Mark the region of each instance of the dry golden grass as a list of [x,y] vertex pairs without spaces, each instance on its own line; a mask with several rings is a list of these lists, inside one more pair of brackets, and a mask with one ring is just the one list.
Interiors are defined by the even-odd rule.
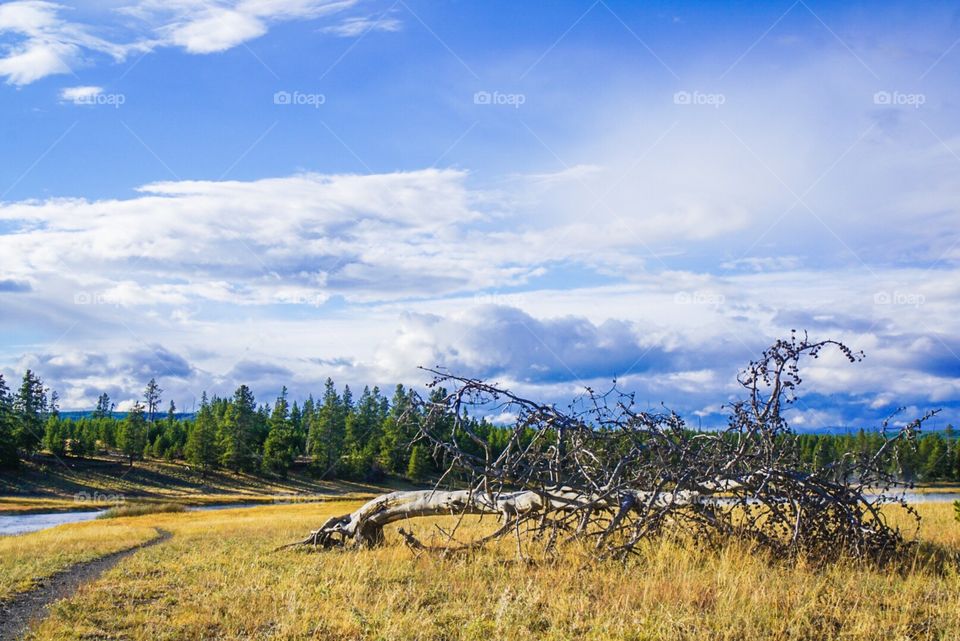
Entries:
[[38,580],[49,576],[79,562],[91,560],[110,553],[130,548],[156,536],[157,532],[146,524],[90,522],[67,525],[26,535],[0,537],[0,602],[17,593],[28,589]]
[[[960,639],[960,578],[954,562],[939,562],[927,549],[900,568],[882,570],[847,563],[818,570],[801,563],[778,562],[739,545],[718,552],[670,541],[653,542],[627,564],[593,561],[575,546],[565,550],[559,562],[517,563],[512,541],[465,558],[443,559],[415,555],[388,533],[390,543],[379,550],[311,553],[293,550],[271,552],[276,545],[297,539],[328,516],[354,507],[344,504],[296,505],[201,513],[158,515],[116,520],[132,527],[161,527],[174,533],[171,540],[133,555],[68,601],[58,604],[33,634],[34,639],[120,638],[137,640],[252,639],[746,639]],[[960,530],[949,504],[921,505],[925,520],[922,536],[943,553],[960,550]],[[423,522],[417,528],[426,535],[432,525]]]

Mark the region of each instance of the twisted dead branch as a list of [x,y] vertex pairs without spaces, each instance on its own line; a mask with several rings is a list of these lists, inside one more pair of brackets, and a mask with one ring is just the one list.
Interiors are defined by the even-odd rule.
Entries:
[[[418,423],[418,441],[429,444],[445,471],[435,489],[392,493],[374,499],[350,514],[334,517],[293,546],[335,547],[380,545],[385,526],[412,518],[443,515],[459,517],[453,527],[444,531],[444,545],[425,545],[409,531],[400,530],[407,544],[417,550],[449,552],[474,549],[498,538],[515,535],[522,556],[521,540],[538,543],[549,553],[563,540],[587,540],[599,556],[625,557],[636,552],[641,541],[669,532],[685,533],[700,543],[718,545],[731,538],[749,540],[782,556],[801,555],[823,561],[845,557],[885,561],[907,545],[901,531],[888,522],[882,506],[897,502],[919,519],[914,510],[895,494],[898,444],[912,439],[932,412],[894,431],[885,421],[883,445],[875,452],[851,452],[816,470],[801,463],[796,436],[781,413],[796,400],[801,358],[817,358],[825,348],[837,349],[852,363],[863,356],[833,340],[813,342],[795,332],[787,339],[779,340],[737,376],[746,398],[730,405],[728,426],[718,431],[693,431],[674,412],[654,413],[638,410],[633,397],[614,388],[602,394],[591,391],[566,411],[522,397],[496,385],[435,370],[430,400],[418,399],[406,419]],[[494,515],[500,522],[496,531],[478,541],[460,542],[455,536],[465,515]],[[514,415],[514,425],[494,439],[477,431],[483,424],[468,418],[468,411]]]

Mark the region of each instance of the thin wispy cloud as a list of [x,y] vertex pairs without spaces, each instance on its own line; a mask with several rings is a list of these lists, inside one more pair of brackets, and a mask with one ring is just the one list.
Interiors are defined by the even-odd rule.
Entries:
[[[0,6],[0,75],[13,85],[26,85],[51,75],[76,74],[76,70],[96,63],[98,56],[107,56],[115,62],[122,62],[133,55],[146,53],[167,47],[175,47],[192,54],[210,54],[226,51],[262,36],[275,24],[295,20],[314,20],[355,6],[360,0],[271,0],[264,2],[245,0],[181,0],[169,2],[146,0],[119,7],[108,7],[96,13],[97,22],[84,22],[85,13],[62,4],[43,0],[16,0]],[[390,31],[400,27],[388,20],[372,23],[367,27]],[[347,35],[353,24],[349,20],[338,27],[337,35]]]
[[369,17],[356,17],[343,20],[340,24],[324,28],[319,31],[343,37],[356,37],[372,31],[393,32],[399,31],[402,27],[402,23],[399,19],[390,17],[385,18]]

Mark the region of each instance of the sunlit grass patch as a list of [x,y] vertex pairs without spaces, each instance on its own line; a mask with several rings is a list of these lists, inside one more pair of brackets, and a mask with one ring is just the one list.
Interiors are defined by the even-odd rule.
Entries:
[[30,589],[37,581],[67,568],[76,563],[90,560],[140,544],[153,538],[158,534],[151,526],[137,523],[117,523],[93,521],[59,526],[43,531],[14,536],[0,537],[0,600],[6,599],[19,592]]
[[[848,562],[821,568],[771,558],[746,544],[734,543],[716,551],[687,541],[664,539],[645,543],[627,563],[594,560],[580,544],[566,545],[555,558],[537,558],[531,563],[517,561],[515,541],[509,538],[486,549],[445,559],[409,550],[390,527],[387,546],[371,550],[308,553],[301,550],[273,551],[276,546],[297,539],[331,515],[349,511],[357,505],[342,503],[280,506],[201,513],[147,515],[126,522],[170,529],[174,538],[128,558],[74,598],[55,607],[50,618],[35,630],[36,639],[122,638],[139,640],[216,638],[333,639],[769,639],[957,638],[960,633],[960,581],[955,567],[927,562],[919,551],[914,563],[883,569]],[[949,503],[918,506],[926,521],[920,535],[932,544],[956,550],[960,540]],[[463,537],[489,532],[495,521],[487,517],[480,525],[473,521],[462,531]],[[414,522],[418,537],[427,541],[441,519]],[[891,511],[891,517],[909,523],[905,515]]]

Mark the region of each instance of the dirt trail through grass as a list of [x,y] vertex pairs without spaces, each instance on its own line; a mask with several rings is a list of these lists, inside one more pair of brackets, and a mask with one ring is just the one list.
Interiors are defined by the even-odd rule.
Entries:
[[157,527],[157,537],[128,549],[115,552],[91,561],[79,563],[42,581],[36,588],[16,595],[6,602],[0,602],[0,641],[14,640],[20,638],[27,630],[30,623],[41,618],[50,604],[73,595],[80,587],[95,580],[102,574],[127,557],[142,549],[158,544],[170,539],[172,535],[169,531]]

